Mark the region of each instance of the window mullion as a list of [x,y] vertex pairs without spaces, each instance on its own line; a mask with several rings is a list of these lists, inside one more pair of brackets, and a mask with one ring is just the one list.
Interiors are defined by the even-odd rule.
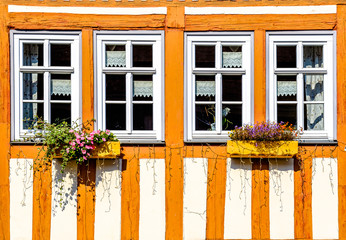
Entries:
[[297,128],[304,127],[304,86],[303,73],[302,75],[301,73],[297,75]]
[[51,114],[50,113],[50,88],[51,90],[50,81],[50,74],[49,72],[45,72],[44,75],[44,120],[50,122],[51,122],[51,117],[50,119]]
[[221,112],[222,106],[222,99],[221,101],[222,95],[222,91],[221,74],[217,74],[216,77],[215,81],[216,89],[215,88],[216,92],[215,101],[216,101],[215,112],[215,116],[216,130],[217,134],[221,134],[222,130],[222,123],[221,125],[222,120],[222,116]]
[[131,73],[127,73],[126,76],[126,129],[128,132],[132,132],[133,130],[133,106],[132,101],[133,83],[133,76]]

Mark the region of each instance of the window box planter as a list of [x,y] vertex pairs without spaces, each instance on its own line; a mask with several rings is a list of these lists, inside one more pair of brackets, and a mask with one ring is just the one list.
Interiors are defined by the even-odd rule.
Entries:
[[298,141],[241,141],[229,140],[227,143],[227,153],[229,153],[231,158],[291,158],[298,153]]

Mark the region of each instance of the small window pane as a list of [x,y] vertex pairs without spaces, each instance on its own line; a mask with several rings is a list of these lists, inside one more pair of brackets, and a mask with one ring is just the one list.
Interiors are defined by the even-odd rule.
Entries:
[[296,75],[292,76],[286,76],[278,75],[277,78],[277,101],[296,101],[297,95],[297,86]]
[[195,76],[195,100],[198,101],[215,101],[215,76],[197,76],[199,75]]
[[224,104],[222,107],[222,130],[232,130],[236,127],[234,126],[242,126],[242,105],[240,104],[234,105],[236,104],[230,105],[232,104]]
[[43,78],[43,74],[39,73],[23,73],[23,99],[26,100],[43,100],[43,93],[44,85]]
[[126,67],[126,58],[125,45],[106,45],[106,55],[105,53],[106,58],[105,60],[106,67]]
[[324,87],[323,85],[324,75],[304,75],[304,100],[307,101],[323,101],[324,99]]
[[71,100],[71,75],[69,74],[52,74],[51,77],[51,100]]
[[133,104],[133,129],[136,130],[153,130],[153,105],[151,104]]
[[153,65],[153,54],[152,45],[133,45],[133,67],[152,67]]
[[277,46],[277,68],[296,68],[296,46]]
[[205,130],[214,131],[216,130],[215,119],[215,105],[213,104],[207,104],[209,105],[201,104],[197,104],[199,105],[195,105],[196,111],[196,122],[195,129],[198,130]]
[[126,105],[124,104],[106,104],[106,128],[110,130],[126,130]]
[[105,87],[106,93],[106,100],[126,100],[126,86],[125,75],[106,75],[106,89]]
[[242,101],[242,76],[241,76],[233,75],[235,76],[229,75],[222,75],[222,101]]
[[223,46],[222,49],[222,64],[223,68],[241,68],[242,66],[242,46]]
[[43,44],[23,44],[23,66],[43,66]]
[[153,99],[153,86],[152,75],[134,75],[133,78],[133,100],[136,101],[152,101]]
[[69,103],[51,103],[51,123],[60,123],[65,121],[66,122],[70,124],[71,124],[71,104]]
[[304,130],[324,130],[324,104],[305,104],[304,113]]
[[198,45],[196,46],[195,47],[195,67],[198,68],[215,68],[215,46],[202,46]]
[[23,103],[23,129],[32,129],[33,126],[38,118],[43,119],[43,110],[44,108],[43,103]]
[[277,107],[277,122],[284,122],[284,123],[288,122],[288,123],[293,125],[296,130],[297,128],[297,105],[295,104],[278,104]]
[[71,66],[71,45],[69,44],[51,44],[51,66]]
[[304,68],[323,68],[323,46],[305,46],[303,47],[304,57]]

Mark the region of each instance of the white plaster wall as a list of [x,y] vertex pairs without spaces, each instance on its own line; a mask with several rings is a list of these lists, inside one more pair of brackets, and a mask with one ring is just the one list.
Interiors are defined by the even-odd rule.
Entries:
[[32,222],[33,200],[33,159],[10,159],[10,240],[27,240],[32,239]]
[[[52,199],[51,230],[51,240],[55,240],[68,239],[70,240],[77,239],[77,164],[73,161],[69,162],[64,171],[64,175],[60,172],[61,168],[61,159],[53,159],[52,164]],[[60,182],[59,179],[63,179],[63,182]],[[62,187],[62,190],[58,190]]]
[[165,239],[165,231],[166,227],[165,214],[165,159],[140,159],[140,202],[139,225],[139,239],[146,240],[158,240]]
[[270,215],[270,239],[294,239],[294,159],[280,159],[276,160],[274,159],[269,161],[269,175],[270,179],[269,183],[270,187],[269,193]]
[[183,217],[183,234],[185,240],[190,240],[205,239],[206,235],[206,212],[207,190],[208,159],[203,158],[184,158],[184,184]]
[[252,235],[251,212],[251,203],[252,181],[252,165],[249,159],[240,159],[234,158],[232,159],[228,158],[227,161],[227,169],[226,188],[225,203],[224,226],[224,239],[251,239]]
[[312,177],[312,213],[313,235],[313,239],[339,239],[338,216],[338,182],[337,159],[331,158],[313,158]]

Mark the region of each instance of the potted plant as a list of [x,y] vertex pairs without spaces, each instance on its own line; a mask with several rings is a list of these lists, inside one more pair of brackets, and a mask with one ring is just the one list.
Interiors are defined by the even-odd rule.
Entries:
[[229,137],[232,139],[227,142],[227,151],[231,157],[254,158],[288,158],[292,157],[298,153],[298,141],[295,140],[300,136],[301,130],[295,130],[292,125],[283,122],[277,123],[268,121],[254,124],[248,124],[241,127],[236,126],[234,130],[230,132]]

